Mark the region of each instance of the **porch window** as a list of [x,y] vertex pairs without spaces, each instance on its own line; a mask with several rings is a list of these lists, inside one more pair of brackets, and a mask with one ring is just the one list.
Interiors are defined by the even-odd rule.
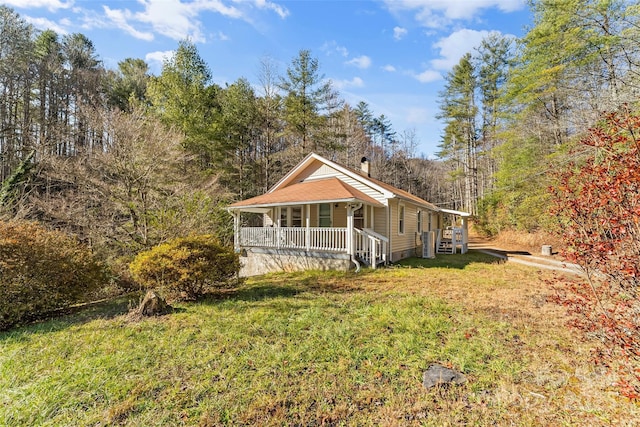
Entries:
[[401,204],[398,208],[398,234],[404,234],[405,228],[405,206]]
[[319,227],[331,227],[331,204],[327,203],[319,203],[319,208],[318,223]]
[[296,207],[292,207],[291,210],[291,227],[302,227],[302,207],[298,206]]
[[423,211],[419,210],[417,212],[417,232],[420,233],[422,232],[422,212]]
[[364,228],[364,207],[365,206],[361,207],[353,213],[354,217],[354,227],[361,230]]
[[281,207],[280,210],[280,226],[283,227],[287,227],[288,225],[288,208],[286,207]]

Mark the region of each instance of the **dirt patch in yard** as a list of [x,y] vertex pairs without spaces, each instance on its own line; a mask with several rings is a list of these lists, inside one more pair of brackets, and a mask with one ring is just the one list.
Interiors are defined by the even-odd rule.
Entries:
[[541,255],[542,245],[551,245],[554,259],[561,260],[559,253],[564,247],[564,246],[558,237],[550,233],[541,231],[534,233],[519,232],[510,230],[501,232],[496,236],[489,237],[481,235],[471,226],[469,233],[469,240],[470,244],[477,248],[483,248],[487,249],[492,248],[506,252],[517,253],[526,253],[536,256]]

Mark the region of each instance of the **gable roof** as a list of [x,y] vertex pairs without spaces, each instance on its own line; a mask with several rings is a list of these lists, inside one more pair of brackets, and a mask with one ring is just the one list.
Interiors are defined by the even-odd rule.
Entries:
[[378,191],[383,194],[385,198],[398,198],[406,200],[431,210],[437,211],[441,210],[437,206],[425,200],[406,191],[397,188],[391,185],[365,175],[362,171],[353,169],[339,164],[312,152],[275,184],[269,192],[275,191],[279,188],[289,184],[304,170],[315,160],[319,161],[368,186]]
[[279,206],[295,204],[324,203],[347,202],[363,202],[375,206],[384,206],[374,199],[367,195],[343,182],[336,177],[329,178],[293,184],[249,199],[231,204],[228,208],[233,210],[244,207],[252,207],[257,208],[271,206]]
[[269,192],[274,191],[281,187],[291,184],[301,172],[302,172],[316,160],[327,165],[336,170],[360,182],[373,188],[383,194],[387,198],[393,197],[393,194],[386,189],[365,178],[365,176],[347,167],[341,165],[312,152],[309,154],[280,180],[275,184]]
[[414,203],[430,209],[436,211],[441,210],[437,206],[427,201],[404,190],[399,189],[391,185],[377,179],[366,176],[364,172],[351,170],[362,176],[366,179],[376,184],[394,194],[396,197],[413,202]]
[[294,183],[298,176],[316,160],[365,185],[378,191],[387,199],[396,198],[405,200],[434,211],[441,211],[438,207],[408,192],[368,176],[361,171],[355,170],[341,165],[325,158],[315,153],[310,153],[273,186],[266,194],[231,204],[228,208],[232,210],[244,207],[263,208],[270,206],[327,202],[361,201],[374,206],[384,206],[379,202],[335,177]]

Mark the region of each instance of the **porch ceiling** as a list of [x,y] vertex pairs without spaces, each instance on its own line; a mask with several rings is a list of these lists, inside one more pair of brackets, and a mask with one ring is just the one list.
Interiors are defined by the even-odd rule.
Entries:
[[266,194],[231,204],[227,209],[231,210],[247,211],[249,209],[288,205],[320,203],[353,202],[362,202],[366,204],[378,207],[383,207],[383,204],[353,187],[334,177],[330,178],[298,183],[274,191]]

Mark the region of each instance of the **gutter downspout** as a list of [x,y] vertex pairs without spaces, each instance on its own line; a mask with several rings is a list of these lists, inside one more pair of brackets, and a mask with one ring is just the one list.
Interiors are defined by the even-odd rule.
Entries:
[[388,199],[387,218],[388,237],[389,241],[388,258],[388,262],[392,262],[392,233],[391,216],[392,218],[391,211],[392,210],[391,201],[393,199]]
[[354,226],[353,213],[357,210],[361,208],[363,204],[361,203],[354,204],[348,203],[347,206],[347,249],[349,253],[351,261],[356,265],[356,272],[359,272],[360,268],[360,264],[355,258]]
[[233,211],[232,213],[234,221],[234,251],[237,253],[241,252],[240,251],[240,212]]

